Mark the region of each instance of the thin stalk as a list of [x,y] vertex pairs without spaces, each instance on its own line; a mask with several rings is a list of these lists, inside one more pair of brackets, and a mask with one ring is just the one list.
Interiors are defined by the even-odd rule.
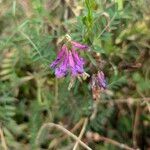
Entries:
[[55,128],[63,132],[74,139],[74,140],[78,141],[80,145],[82,145],[85,149],[89,150],[93,150],[83,142],[75,135],[68,130],[66,129],[62,126],[57,124],[51,123],[47,123],[43,125],[39,131],[37,135],[36,142],[37,146],[38,144],[38,140],[39,140],[41,133],[42,135],[43,130],[47,128],[52,128],[50,129]]
[[[86,127],[88,123],[88,119],[87,117],[84,121],[84,123],[78,138],[79,138],[80,141],[81,139],[82,138],[84,133],[86,129]],[[76,141],[75,146],[74,144],[73,150],[76,150],[79,144],[79,141]]]

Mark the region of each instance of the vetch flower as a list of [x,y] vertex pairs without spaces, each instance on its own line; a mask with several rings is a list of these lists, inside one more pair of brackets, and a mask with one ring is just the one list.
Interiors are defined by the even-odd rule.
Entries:
[[86,78],[90,76],[84,71],[84,62],[83,58],[81,58],[76,50],[76,49],[80,49],[84,50],[88,48],[88,46],[87,45],[83,45],[77,42],[71,40],[70,36],[68,35],[65,36],[66,42],[67,43],[63,45],[61,49],[58,53],[56,60],[54,60],[50,66],[51,68],[55,70],[55,75],[57,78],[61,78],[64,77],[69,74],[71,75],[71,78],[70,83],[68,89],[70,90],[74,83],[76,78],[77,78],[81,81],[86,79]]
[[100,88],[106,89],[106,82],[104,74],[101,70],[100,72],[98,72],[97,76],[98,84]]
[[98,71],[98,73],[97,74],[93,74],[91,80],[91,87],[92,91],[93,99],[96,100],[100,98],[100,92],[105,89],[106,89],[107,84],[106,86],[106,80],[103,72],[102,71]]

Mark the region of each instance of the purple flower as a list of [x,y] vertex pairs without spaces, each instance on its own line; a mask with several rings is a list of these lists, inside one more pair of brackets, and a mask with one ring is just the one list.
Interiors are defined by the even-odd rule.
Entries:
[[80,76],[84,79],[85,79],[90,76],[84,71],[84,62],[83,58],[81,58],[75,49],[75,48],[82,49],[87,49],[88,47],[87,45],[83,45],[79,43],[72,41],[71,41],[67,34],[67,39],[69,39],[67,42],[67,45],[64,44],[59,52],[57,57],[56,60],[54,60],[50,66],[53,69],[55,69],[55,74],[57,78],[61,78],[67,75],[68,73],[71,74],[72,81],[71,85],[72,84],[74,80],[72,80],[76,77],[80,78]]
[[92,77],[91,81],[91,85],[92,89],[94,87],[96,87],[100,89],[106,89],[107,84],[106,86],[106,80],[103,72],[102,71],[98,71],[98,73],[97,74],[93,74]]
[[101,88],[106,89],[106,82],[104,74],[102,71],[98,72],[97,77],[97,78],[99,86],[99,87],[103,87]]
[[92,91],[93,99],[96,100],[100,98],[100,92],[105,89],[106,89],[106,81],[104,75],[104,74],[101,70],[99,73],[99,70],[97,74],[93,74],[91,80],[91,87]]

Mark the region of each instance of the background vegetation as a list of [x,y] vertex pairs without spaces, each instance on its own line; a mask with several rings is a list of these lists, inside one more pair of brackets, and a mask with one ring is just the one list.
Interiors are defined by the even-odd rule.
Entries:
[[[60,131],[53,129],[44,129],[39,137],[38,134],[40,127],[46,123],[51,122],[59,124],[78,136],[81,130],[84,129],[84,134],[81,140],[94,150],[117,150],[123,148],[128,149],[120,143],[130,146],[127,148],[146,150],[150,148],[150,86],[150,58],[150,0],[84,0],[86,1],[76,0],[0,0],[0,134],[1,140],[0,149],[9,150],[47,150],[45,149],[67,150],[72,149],[76,142]],[[71,92],[67,90],[69,82],[69,77],[62,79],[56,79],[53,70],[49,69],[49,64],[54,60],[58,51],[62,44],[61,41],[66,33],[70,35],[73,40],[90,45],[90,51],[86,52],[82,54],[86,60],[85,70],[91,75],[99,70],[103,70],[106,76],[108,87],[105,91],[100,93],[101,97],[98,103],[93,101],[92,94],[89,84],[90,79],[81,83],[77,80]],[[96,104],[97,112],[93,119],[86,122],[88,117],[93,113],[95,104]],[[77,149],[84,149],[80,144]],[[83,125],[85,122],[85,129]]]

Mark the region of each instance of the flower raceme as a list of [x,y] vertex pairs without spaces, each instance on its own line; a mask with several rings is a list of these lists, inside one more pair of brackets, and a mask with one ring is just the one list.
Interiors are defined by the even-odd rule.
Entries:
[[87,45],[83,45],[77,42],[73,41],[70,40],[72,39],[67,39],[67,43],[63,45],[61,49],[58,53],[57,57],[52,63],[50,66],[51,68],[55,70],[55,75],[57,78],[61,78],[64,77],[69,74],[71,75],[71,81],[69,86],[69,90],[71,88],[73,84],[76,77],[80,80],[81,80],[81,78],[85,80],[85,79],[90,76],[84,71],[84,67],[83,67],[85,62],[84,62],[83,58],[81,58],[76,50],[76,49],[85,50],[89,47]]
[[51,68],[55,69],[55,74],[57,78],[61,78],[65,76],[69,73],[72,75],[70,76],[77,76],[82,74],[83,72],[84,74],[84,67],[83,69],[84,62],[83,58],[79,57],[78,53],[75,51],[75,47],[73,46],[71,50],[68,49],[66,45],[63,45],[61,49],[58,54],[58,55],[56,59],[50,66]]

